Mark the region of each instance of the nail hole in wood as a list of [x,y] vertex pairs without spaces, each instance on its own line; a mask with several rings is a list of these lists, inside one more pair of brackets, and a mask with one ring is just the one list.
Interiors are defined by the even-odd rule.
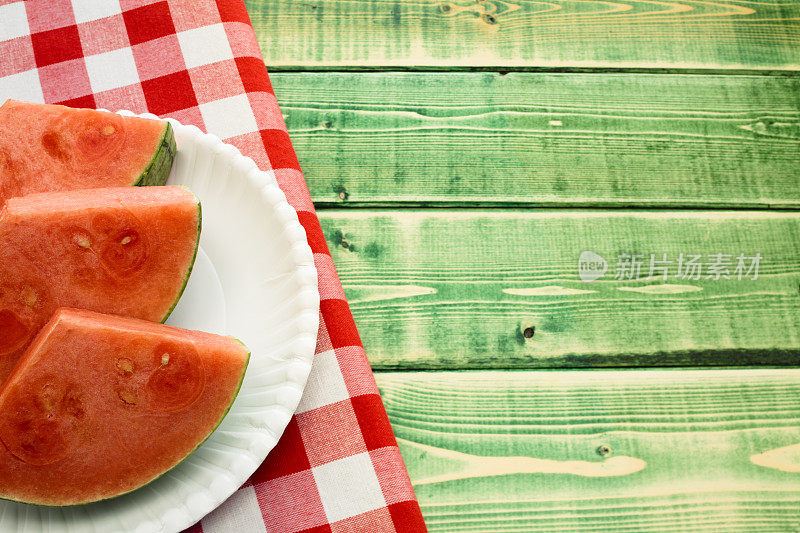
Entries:
[[597,449],[597,454],[603,457],[606,457],[612,454],[612,450],[609,446],[605,445],[600,445]]
[[523,332],[523,336],[528,339],[533,337],[535,333],[535,327],[533,326],[529,326],[531,327],[526,327]]

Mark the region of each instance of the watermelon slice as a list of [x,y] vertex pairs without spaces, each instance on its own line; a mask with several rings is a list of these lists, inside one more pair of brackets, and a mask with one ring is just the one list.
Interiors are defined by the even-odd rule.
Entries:
[[58,506],[81,504],[114,497],[143,486],[179,463],[209,436],[226,414],[238,392],[250,356],[243,344],[232,338],[176,328],[155,323],[71,309],[59,309],[43,329],[0,390],[0,498],[43,505]]
[[134,185],[163,185],[168,177],[176,149],[172,127],[165,121],[123,116],[114,113],[85,109],[74,109],[59,105],[38,104],[7,100],[0,108],[0,207],[10,198],[38,192]]
[[159,187],[126,187],[43,193],[10,199],[0,214],[0,384],[4,380],[32,338],[58,307],[74,307],[154,321],[164,321],[174,307],[183,291],[194,262],[200,232],[200,205],[196,197],[184,187],[163,186]]

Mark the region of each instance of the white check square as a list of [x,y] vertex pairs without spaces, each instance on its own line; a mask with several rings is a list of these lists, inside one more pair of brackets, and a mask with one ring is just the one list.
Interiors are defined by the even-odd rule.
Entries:
[[186,65],[188,69],[221,61],[233,59],[233,53],[222,23],[205,26],[177,33],[177,36]]
[[118,0],[71,0],[75,19],[78,24],[112,16],[117,15],[122,13],[121,7]]
[[295,413],[301,413],[348,399],[349,394],[335,354],[334,349],[314,355],[312,366],[304,393]]
[[33,69],[27,71],[2,77],[0,77],[0,106],[9,98],[38,103],[43,103],[45,102],[37,69]]
[[0,41],[8,40],[27,35],[30,33],[24,1],[4,5],[0,5]]
[[205,103],[201,103],[199,106],[202,117],[209,133],[213,133],[223,139],[229,138],[244,134],[258,131],[258,127],[246,93]]
[[85,57],[85,61],[92,90],[97,93],[133,84],[140,82],[132,50],[129,46],[120,49]]
[[311,469],[313,473],[328,520],[332,522],[344,519],[379,508],[384,507],[386,503],[369,454],[367,452],[337,460]]

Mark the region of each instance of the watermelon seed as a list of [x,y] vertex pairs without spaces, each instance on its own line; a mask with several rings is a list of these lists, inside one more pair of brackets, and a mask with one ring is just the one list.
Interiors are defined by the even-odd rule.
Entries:
[[57,393],[55,392],[54,387],[50,384],[45,384],[42,388],[40,395],[39,394],[40,403],[44,410],[49,412],[53,409],[55,401],[54,397]]
[[132,241],[132,239],[130,236],[126,236],[120,241],[122,245],[126,245]]
[[35,291],[32,287],[29,286],[24,288],[22,294],[24,302],[28,307],[34,307],[37,301],[37,295]]
[[165,353],[164,355],[163,353],[161,360],[161,364],[162,366],[166,366],[168,364],[169,360],[169,354]]
[[74,234],[73,240],[78,246],[86,249],[90,248],[91,244],[89,240],[85,235],[79,234]]
[[118,359],[116,365],[119,370],[125,374],[133,374],[133,363],[130,359],[124,358],[120,358],[122,359]]
[[136,395],[131,391],[127,390],[119,390],[118,393],[119,398],[127,405],[136,405],[137,401]]
[[103,128],[101,132],[104,136],[108,136],[113,134],[115,132],[115,128],[111,125],[108,125]]

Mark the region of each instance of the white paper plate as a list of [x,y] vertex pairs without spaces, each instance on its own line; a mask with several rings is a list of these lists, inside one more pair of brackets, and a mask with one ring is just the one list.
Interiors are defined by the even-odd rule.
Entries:
[[157,480],[133,492],[111,500],[77,507],[51,508],[0,501],[0,532],[49,533],[176,532],[192,525],[228,498],[257,468],[277,442],[299,402],[311,366],[319,321],[319,294],[313,256],[295,212],[276,183],[272,173],[259,171],[253,161],[216,137],[172,120],[178,151],[168,183],[186,186],[200,198],[202,205],[201,249],[184,295],[168,322],[177,326],[232,335],[245,342],[252,354],[240,393],[224,421],[211,437],[184,462]]

